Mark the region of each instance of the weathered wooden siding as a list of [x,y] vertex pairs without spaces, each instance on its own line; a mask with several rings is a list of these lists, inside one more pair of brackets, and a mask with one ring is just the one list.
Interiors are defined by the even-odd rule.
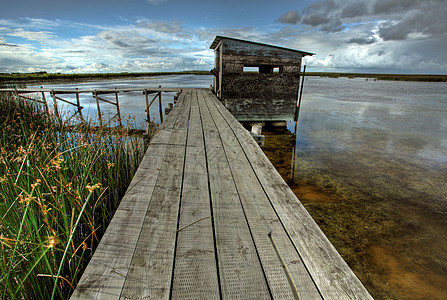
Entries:
[[249,56],[261,57],[265,59],[288,59],[295,60],[298,58],[302,58],[299,52],[293,50],[277,47],[273,47],[268,45],[264,45],[242,41],[231,39],[223,39],[223,55]]
[[[215,44],[216,59],[215,64],[215,91],[217,96],[231,113],[240,121],[277,121],[292,120],[295,114],[298,92],[302,56],[310,54],[304,52],[240,40],[220,37],[219,43]],[[259,67],[259,73],[244,73],[244,67]],[[273,68],[278,68],[278,72],[273,72]]]
[[252,116],[252,119],[258,118],[267,120],[280,119],[288,115],[292,118],[295,110],[297,95],[297,88],[299,81],[298,73],[293,76],[289,76],[281,74],[266,74],[244,73],[238,74],[228,74],[223,76],[223,102],[228,110],[238,119],[245,114],[244,120]]

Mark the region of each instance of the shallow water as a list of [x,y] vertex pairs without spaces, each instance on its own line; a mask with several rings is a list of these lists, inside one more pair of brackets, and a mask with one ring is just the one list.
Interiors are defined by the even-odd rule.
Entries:
[[[415,299],[447,299],[447,194],[447,83],[398,82],[340,78],[336,79],[310,77],[306,81],[296,138],[293,134],[267,135],[265,151],[295,191],[300,199],[353,269],[376,298]],[[291,159],[282,159],[282,163],[275,159],[288,154]],[[290,123],[289,128],[293,131],[295,123]]]
[[[308,77],[305,82],[297,134],[286,131],[272,134],[266,131],[266,144],[264,151],[295,192],[319,225],[375,298],[380,299],[447,299],[447,190],[445,186],[447,179],[447,83],[399,82],[358,79]],[[212,82],[212,76],[179,75],[171,76],[149,77],[144,79],[54,86],[54,87],[103,88],[126,87],[208,87]],[[123,116],[127,115],[134,119],[135,127],[144,128],[145,113],[143,94],[120,94],[120,103]],[[92,97],[87,95],[80,100],[88,113],[94,118],[96,114],[96,105]],[[158,121],[158,105],[151,108],[153,120]],[[163,94],[163,106],[172,101],[173,95]],[[295,123],[291,122],[288,127],[293,132]],[[101,110],[107,111],[105,103]],[[113,115],[113,106],[109,113]]]
[[[165,88],[186,88],[190,87],[203,88],[208,88],[213,81],[213,76],[201,75],[169,75],[167,76],[152,76],[126,80],[118,79],[110,81],[95,81],[83,83],[48,85],[43,85],[44,88],[73,89],[88,89],[92,90],[97,89],[150,88],[158,88],[160,85]],[[144,129],[146,125],[145,98],[142,92],[128,92],[126,93],[119,93],[119,100],[121,116],[125,126],[130,126],[136,129]],[[96,102],[91,94],[83,93],[79,95],[81,104],[84,108],[82,110],[83,116],[91,122],[97,123],[98,121]],[[110,120],[116,113],[116,107],[104,102],[100,102],[101,113],[104,120]],[[77,110],[74,106],[58,101],[59,110],[63,112],[65,116],[71,116]],[[151,121],[155,123],[160,123],[158,100],[150,108]],[[162,93],[162,111],[164,116],[164,108],[168,106],[168,103],[173,103],[175,93]],[[61,95],[62,98],[76,103],[75,95]],[[101,95],[102,98],[115,102],[115,94]],[[46,96],[51,108],[53,104],[51,98],[47,92]],[[155,94],[148,96],[150,102]],[[29,86],[29,88],[40,88],[40,86]],[[115,122],[111,124],[117,125]]]

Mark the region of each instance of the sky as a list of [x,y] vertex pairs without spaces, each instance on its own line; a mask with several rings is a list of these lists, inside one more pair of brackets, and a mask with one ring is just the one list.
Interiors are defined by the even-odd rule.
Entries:
[[321,72],[390,73],[409,74],[447,74],[447,0],[441,0],[220,0],[50,0],[0,0],[0,73],[25,72],[95,73],[112,72],[150,72],[200,70],[209,70],[213,68],[214,53],[209,47],[216,35],[220,35],[300,50],[317,54],[303,59],[308,71]]

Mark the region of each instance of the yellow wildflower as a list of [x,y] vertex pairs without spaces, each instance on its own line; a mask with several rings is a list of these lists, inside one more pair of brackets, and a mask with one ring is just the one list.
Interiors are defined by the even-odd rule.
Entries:
[[23,195],[19,195],[19,203],[24,203],[24,202],[28,205],[30,201],[34,201],[38,198],[34,197],[24,197]]
[[62,157],[57,157],[57,158],[52,159],[50,163],[52,167],[53,167],[57,170],[61,169],[60,165],[64,162],[64,158]]
[[99,189],[101,187],[101,183],[96,183],[98,184],[91,185],[87,185],[86,187],[89,191],[91,194],[95,189]]
[[40,185],[41,180],[40,179],[36,179],[36,182],[32,184],[31,183],[31,188],[34,188]]
[[52,208],[48,208],[47,205],[42,205],[41,208],[41,210],[43,214],[44,215],[48,214],[48,212],[52,210]]
[[45,247],[49,248],[53,248],[54,247],[58,244],[59,244],[60,240],[56,235],[51,235],[53,236],[48,236],[48,238],[46,242]]

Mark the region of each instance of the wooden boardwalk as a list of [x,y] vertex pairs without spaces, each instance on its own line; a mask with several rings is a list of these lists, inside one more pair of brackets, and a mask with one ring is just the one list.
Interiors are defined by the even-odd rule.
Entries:
[[166,299],[170,298],[209,299],[231,298],[252,299],[372,299],[364,287],[330,243],[249,134],[224,107],[208,89],[185,89],[180,95],[178,103],[152,141],[130,186],[71,299]]

